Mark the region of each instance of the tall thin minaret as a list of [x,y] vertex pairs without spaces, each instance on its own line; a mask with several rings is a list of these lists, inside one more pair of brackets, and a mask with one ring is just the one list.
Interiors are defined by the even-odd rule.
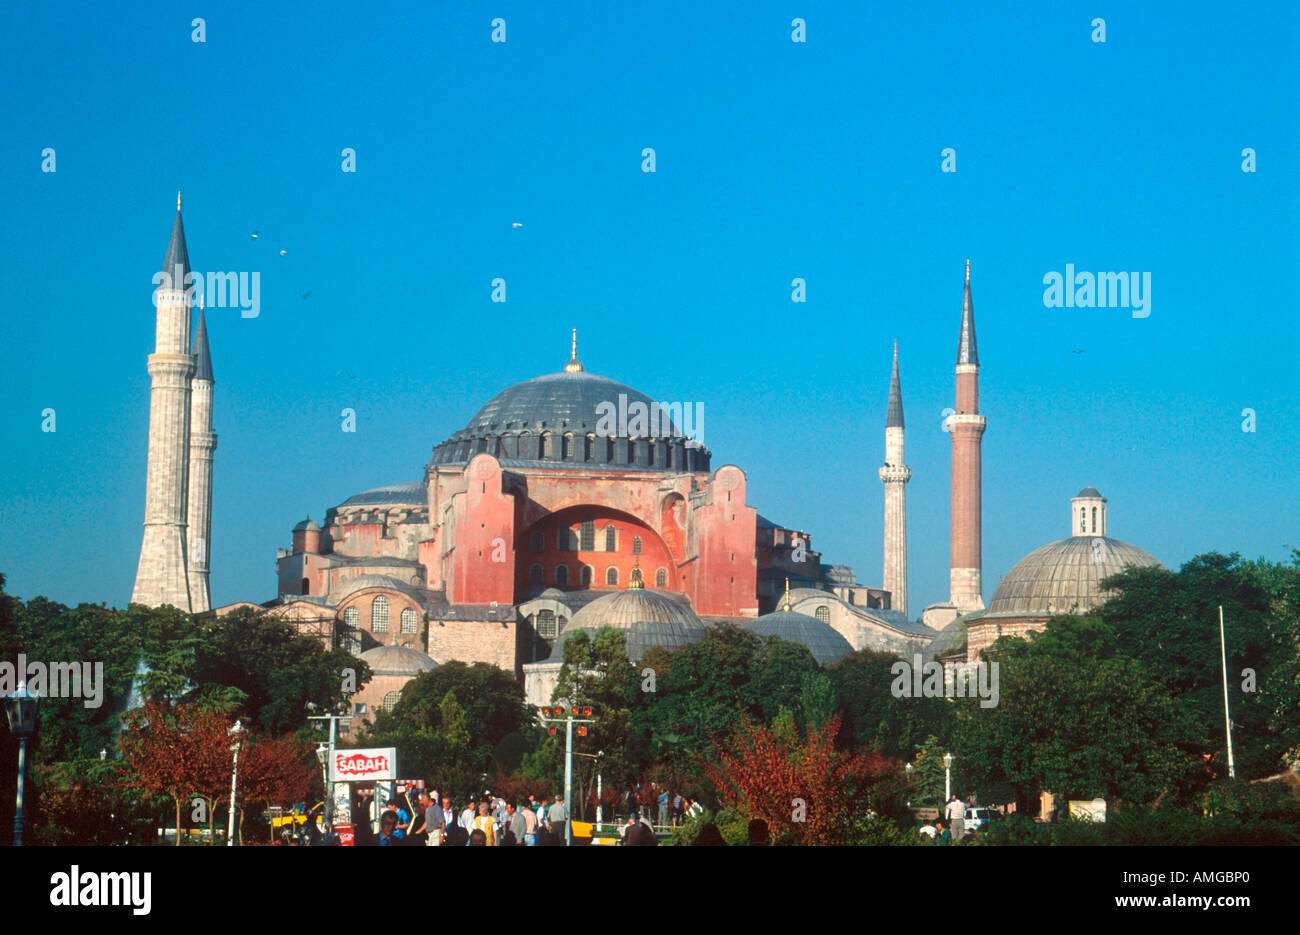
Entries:
[[181,199],[178,191],[176,217],[154,298],[156,309],[155,352],[148,357],[147,368],[151,378],[149,437],[144,535],[131,602],[152,606],[171,605],[187,612],[191,610],[188,582],[186,540],[191,382],[196,367],[190,351],[190,309],[186,293],[189,265],[180,208]]
[[905,485],[910,479],[910,469],[904,464],[904,419],[899,372],[897,341],[895,341],[885,434],[885,465],[879,469],[879,476],[885,490],[883,588],[891,593],[891,609],[908,613],[906,508]]
[[202,297],[200,297],[200,309],[193,340],[193,355],[195,359],[195,373],[191,383],[187,537],[189,550],[188,577],[192,612],[210,610],[209,565],[213,463],[213,454],[217,445],[217,437],[212,430],[212,416],[214,381]]
[[984,609],[981,584],[981,443],[987,419],[979,413],[978,384],[979,367],[970,280],[970,261],[967,259],[960,335],[956,369],[956,412],[946,420],[952,443],[950,599],[961,615]]

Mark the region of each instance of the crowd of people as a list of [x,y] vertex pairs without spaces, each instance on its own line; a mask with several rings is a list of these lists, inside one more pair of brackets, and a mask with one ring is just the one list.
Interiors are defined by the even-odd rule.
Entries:
[[570,814],[563,795],[537,797],[530,794],[525,802],[485,793],[457,808],[451,796],[423,790],[413,795],[407,789],[388,802],[378,818],[378,831],[374,843],[378,846],[519,846],[563,845]]

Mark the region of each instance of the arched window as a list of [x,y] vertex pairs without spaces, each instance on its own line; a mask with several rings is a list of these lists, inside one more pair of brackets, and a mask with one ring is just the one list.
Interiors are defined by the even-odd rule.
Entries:
[[593,551],[595,547],[594,545],[595,527],[593,518],[587,517],[582,521],[581,528],[581,542],[580,546],[582,551]]
[[539,585],[544,584],[544,570],[541,564],[536,563],[530,566],[529,575],[530,584]]
[[569,582],[569,569],[567,565],[560,564],[555,568],[554,577],[555,584],[558,586],[567,586]]
[[541,437],[541,455],[542,459],[554,457],[554,446],[553,437],[550,432],[544,432]]
[[361,650],[360,625],[360,616],[359,609],[355,606],[350,606],[344,610],[344,631],[342,635],[342,648],[354,654],[359,654]]
[[556,618],[554,612],[550,610],[541,610],[537,615],[537,623],[536,627],[538,637],[547,640],[552,640],[556,638],[557,634]]
[[401,698],[401,691],[393,691],[385,694],[382,704],[384,711],[391,712]]
[[1080,507],[1080,532],[1082,533],[1086,532],[1087,526],[1086,507]]
[[619,577],[618,568],[611,566],[607,568],[606,577],[606,586],[617,586],[619,582]]
[[581,586],[585,588],[591,586],[594,574],[594,569],[589,565],[583,565],[580,571],[580,578]]
[[534,533],[531,537],[531,551],[535,554],[539,554],[545,552],[545,537],[544,533],[539,531]]
[[636,555],[642,554],[642,538],[638,536],[633,538],[633,554]]
[[589,462],[595,460],[595,436],[592,434],[588,434],[585,438],[585,460]]
[[408,608],[401,611],[400,622],[400,632],[403,634],[414,634],[418,632],[418,628],[417,613],[412,609]]
[[386,597],[381,595],[374,598],[372,603],[371,628],[371,633],[388,633],[388,602]]
[[569,460],[573,458],[573,447],[574,439],[572,433],[563,435],[562,450],[562,455],[565,460]]
[[658,588],[666,588],[668,585],[668,573],[667,569],[662,567],[657,569],[655,577],[655,586]]
[[[1092,532],[1095,533],[1097,532],[1097,508],[1094,506],[1091,511],[1092,513]],[[304,594],[306,591],[304,588]]]
[[310,584],[309,579],[304,577],[301,581],[301,594],[306,595],[310,594]]
[[614,525],[608,525],[605,529],[605,543],[604,548],[606,552],[612,552],[616,551],[616,531]]
[[816,607],[815,614],[816,619],[824,623],[829,623],[830,617],[829,606],[823,605]]

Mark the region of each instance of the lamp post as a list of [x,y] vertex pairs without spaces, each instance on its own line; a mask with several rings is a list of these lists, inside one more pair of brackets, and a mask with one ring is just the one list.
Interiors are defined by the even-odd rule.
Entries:
[[[905,764],[905,774],[907,782],[907,787],[910,793],[911,787],[911,779],[913,768],[913,764],[909,762]],[[910,798],[907,801],[907,807],[911,809]]]
[[15,693],[3,699],[6,714],[10,731],[19,743],[17,767],[17,785],[13,840],[14,846],[23,846],[22,835],[24,824],[23,810],[26,750],[27,740],[36,732],[39,695],[28,691],[25,681],[19,684]]
[[233,739],[231,750],[233,754],[232,780],[228,824],[227,846],[234,846],[235,817],[236,807],[238,768],[239,753],[244,736],[247,732],[242,726],[242,721],[238,720],[228,732]]
[[945,767],[945,794],[944,799],[945,805],[951,798],[951,765],[954,758],[950,753],[946,753],[943,759]]
[[[339,721],[351,722],[352,716],[332,714],[308,716],[308,721],[327,721],[329,725],[329,738],[323,755],[318,747],[317,757],[321,759],[323,767],[331,761],[336,747]],[[328,767],[325,776],[324,794],[326,831],[333,831],[334,790],[328,779]],[[309,710],[316,710],[317,706],[312,702],[308,702],[307,706]]]
[[[592,715],[594,710],[589,706],[579,707],[575,705],[566,713],[564,706],[543,707],[541,719],[543,723],[550,723],[549,734],[556,735],[555,723],[566,723],[566,740],[564,798],[569,815],[565,823],[565,846],[572,846],[572,822],[575,812],[572,800],[572,769],[574,724],[579,723],[578,734],[585,737],[587,733],[586,724],[596,722]],[[579,719],[580,714],[585,717]]]

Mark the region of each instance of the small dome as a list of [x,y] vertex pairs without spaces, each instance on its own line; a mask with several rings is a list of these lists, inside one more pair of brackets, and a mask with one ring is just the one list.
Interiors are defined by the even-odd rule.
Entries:
[[437,663],[425,654],[406,646],[384,645],[375,647],[360,654],[360,658],[368,664],[375,676],[389,676],[412,677],[431,670],[437,667]]
[[331,595],[335,603],[339,603],[351,595],[367,588],[383,588],[410,594],[410,586],[390,576],[378,574],[364,574],[347,583],[335,594]]
[[317,532],[321,531],[321,527],[309,518],[307,518],[295,525],[292,531],[295,532],[308,531]]
[[1042,546],[1021,559],[1002,579],[993,595],[983,618],[1048,616],[1084,612],[1104,602],[1110,595],[1101,589],[1100,581],[1129,567],[1162,566],[1159,561],[1138,547],[1118,540],[1102,537],[1076,536]]
[[826,666],[853,651],[851,644],[829,624],[803,614],[785,610],[781,610],[760,617],[741,626],[761,637],[772,636],[791,642],[800,643],[808,648],[819,665]]
[[427,505],[428,499],[427,491],[422,481],[391,485],[361,492],[345,500],[339,507],[377,505]]
[[625,629],[637,622],[647,621],[679,625],[686,629],[703,629],[703,624],[690,607],[684,596],[658,590],[643,588],[630,588],[623,590],[613,591],[592,601],[574,614],[569,625],[594,629],[603,626]]
[[1076,496],[1076,498],[1101,498],[1102,496],[1098,490],[1094,487],[1089,486],[1080,491]]
[[575,614],[552,648],[550,660],[562,662],[564,642],[580,629],[592,636],[599,627],[606,626],[625,632],[627,654],[630,661],[637,662],[651,647],[658,646],[671,650],[703,638],[707,629],[691,609],[684,596],[645,588],[632,588],[625,590],[612,592],[589,603]]

